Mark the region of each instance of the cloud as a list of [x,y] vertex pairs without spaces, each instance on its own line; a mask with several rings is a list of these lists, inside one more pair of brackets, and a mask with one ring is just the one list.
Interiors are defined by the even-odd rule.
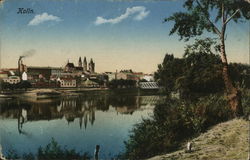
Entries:
[[104,18],[99,16],[96,19],[95,24],[98,25],[104,24],[107,23],[114,24],[119,23],[124,20],[128,18],[130,16],[135,15],[133,19],[139,21],[147,17],[150,12],[149,10],[148,12],[144,6],[134,6],[136,7],[127,8],[125,13],[115,18],[107,19]]
[[44,13],[36,15],[28,24],[28,25],[33,26],[34,26],[38,25],[47,21],[53,21],[57,22],[61,21],[61,18],[53,15],[49,15],[48,13],[44,12]]

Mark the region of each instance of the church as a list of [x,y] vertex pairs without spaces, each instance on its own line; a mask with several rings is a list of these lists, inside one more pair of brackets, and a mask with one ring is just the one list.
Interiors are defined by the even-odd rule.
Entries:
[[85,56],[83,62],[80,56],[79,58],[78,62],[78,66],[75,66],[74,63],[72,63],[68,61],[64,69],[65,72],[69,72],[74,73],[78,72],[80,73],[91,74],[95,73],[95,63],[94,63],[92,58],[91,57],[90,61],[88,65],[87,60]]

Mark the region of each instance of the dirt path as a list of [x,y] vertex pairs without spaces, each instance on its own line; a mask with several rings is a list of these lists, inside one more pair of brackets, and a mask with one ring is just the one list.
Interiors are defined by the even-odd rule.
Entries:
[[235,119],[230,121],[219,124],[213,127],[205,133],[202,134],[198,137],[192,140],[193,146],[193,151],[190,153],[185,153],[184,149],[168,154],[154,157],[149,160],[247,160],[248,154],[248,146],[249,148],[248,139],[248,131],[249,127],[247,121],[242,119]]

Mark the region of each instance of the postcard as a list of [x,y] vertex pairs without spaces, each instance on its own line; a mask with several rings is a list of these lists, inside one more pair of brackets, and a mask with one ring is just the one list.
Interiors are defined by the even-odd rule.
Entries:
[[0,159],[96,159],[180,159],[249,159],[249,131],[248,127],[250,111],[250,47],[250,2],[246,0],[227,0],[219,1],[197,0],[60,0],[0,0]]

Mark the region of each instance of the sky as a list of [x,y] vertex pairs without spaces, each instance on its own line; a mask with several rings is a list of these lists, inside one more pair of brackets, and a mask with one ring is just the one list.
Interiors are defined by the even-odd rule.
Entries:
[[[33,55],[24,59],[24,63],[29,66],[47,66],[62,67],[69,61],[77,64],[79,57],[86,57],[89,62],[92,57],[96,65],[96,72],[114,71],[125,69],[131,69],[138,72],[152,73],[157,70],[158,64],[162,63],[165,53],[174,54],[175,57],[182,57],[186,45],[192,43],[180,41],[178,35],[169,36],[169,32],[173,26],[173,23],[163,23],[164,18],[168,17],[177,11],[182,11],[183,0],[155,1],[151,0],[139,1],[111,0],[6,0],[0,7],[0,36],[1,46],[0,50],[1,56],[1,68],[17,67],[17,61],[19,56],[25,54]],[[226,43],[228,58],[230,62],[248,63],[249,47],[249,22],[237,24],[230,22],[228,27]],[[17,14],[19,8],[32,9],[34,13],[28,14]]]

